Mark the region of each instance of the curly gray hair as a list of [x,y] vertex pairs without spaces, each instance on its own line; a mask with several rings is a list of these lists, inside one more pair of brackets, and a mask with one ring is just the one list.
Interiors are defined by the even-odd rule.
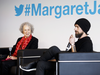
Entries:
[[22,34],[23,32],[23,26],[26,25],[30,27],[31,28],[31,32],[32,34],[34,30],[33,25],[28,22],[23,22],[25,23],[22,23],[19,29]]

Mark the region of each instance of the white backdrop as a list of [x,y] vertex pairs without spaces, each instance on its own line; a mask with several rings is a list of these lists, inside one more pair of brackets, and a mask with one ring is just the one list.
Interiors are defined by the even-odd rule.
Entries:
[[[0,47],[12,47],[16,42],[19,37],[20,37],[24,35],[20,33],[19,29],[20,25],[24,22],[29,22],[33,25],[35,29],[33,35],[39,39],[39,48],[48,48],[54,45],[58,46],[61,50],[65,50],[67,44],[69,40],[69,37],[72,33],[74,36],[74,24],[77,19],[82,18],[87,18],[91,23],[91,28],[89,32],[89,36],[90,36],[93,42],[93,46],[95,51],[99,51],[100,53],[100,46],[99,48],[100,42],[100,34],[99,36],[100,28],[100,0],[0,0]],[[18,16],[18,10],[16,14],[15,7],[19,7],[22,3],[23,7],[23,9],[21,15],[19,11],[20,16],[19,14]],[[25,13],[26,9],[24,9],[28,7],[28,6],[30,7],[29,12],[30,10],[29,14],[27,13]],[[35,11],[37,11],[37,16],[36,13]],[[27,16],[24,15],[26,14]],[[27,10],[28,11],[28,8]],[[33,13],[32,12],[33,10]]]

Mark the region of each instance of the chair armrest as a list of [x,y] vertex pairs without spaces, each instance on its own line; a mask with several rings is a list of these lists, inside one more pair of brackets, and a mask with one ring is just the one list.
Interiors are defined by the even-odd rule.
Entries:
[[9,47],[3,47],[5,48],[0,48],[0,54],[3,55],[8,55],[9,53]]
[[[19,58],[24,58],[30,56],[28,57],[32,56],[30,57],[37,56],[41,56],[44,52],[48,50],[49,49],[26,49],[24,50],[18,50],[17,59],[19,60]],[[31,61],[24,61],[23,59],[23,63],[27,62],[25,63],[29,62],[28,63]],[[19,61],[17,62],[18,64],[18,66],[20,62]]]
[[41,56],[22,56],[24,57],[19,57],[20,59],[23,58],[23,59],[28,58],[39,58]]
[[96,60],[100,59],[99,55],[100,57],[100,52],[65,52],[61,51],[63,52],[58,53],[58,61],[64,61],[68,60],[66,61],[79,60]]
[[0,62],[3,58],[4,60],[7,56],[8,54],[9,56],[9,47],[3,47],[5,48],[0,48]]

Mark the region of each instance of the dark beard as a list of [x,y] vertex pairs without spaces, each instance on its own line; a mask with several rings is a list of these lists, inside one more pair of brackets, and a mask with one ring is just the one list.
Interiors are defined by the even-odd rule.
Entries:
[[76,39],[77,38],[79,38],[84,34],[82,33],[78,33],[80,34],[75,34]]

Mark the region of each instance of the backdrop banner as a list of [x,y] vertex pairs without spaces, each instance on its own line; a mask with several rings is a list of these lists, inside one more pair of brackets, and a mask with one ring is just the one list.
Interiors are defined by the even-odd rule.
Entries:
[[[24,22],[28,22],[34,25],[34,31],[32,35],[38,38],[39,40],[39,48],[48,48],[54,45],[58,46],[61,50],[65,50],[68,42],[69,42],[69,38],[72,33],[75,37],[74,32],[74,24],[77,19],[81,18],[85,18],[89,20],[91,24],[91,27],[89,32],[88,33],[91,38],[93,42],[93,47],[94,51],[96,51],[100,52],[100,46],[99,48],[100,42],[99,44],[100,38],[99,40],[100,36],[99,34],[100,30],[100,9],[100,0],[0,0],[0,47],[12,47],[16,42],[19,37],[23,36],[23,35],[19,30],[20,25]],[[77,42],[77,39],[76,40]]]

